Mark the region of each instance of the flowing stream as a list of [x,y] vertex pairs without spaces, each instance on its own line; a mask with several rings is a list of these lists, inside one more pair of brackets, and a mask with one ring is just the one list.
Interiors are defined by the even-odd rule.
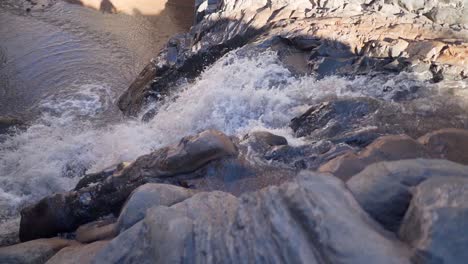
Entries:
[[[304,144],[304,140],[293,137],[288,125],[292,118],[302,113],[312,104],[327,98],[345,96],[369,96],[388,100],[384,87],[405,90],[428,78],[423,75],[402,74],[388,78],[359,77],[352,79],[333,76],[318,80],[310,76],[296,76],[280,64],[276,53],[269,51],[259,54],[253,58],[244,57],[233,51],[211,66],[193,83],[182,85],[174,95],[161,103],[154,119],[146,123],[122,118],[115,106],[115,101],[145,64],[158,50],[170,32],[157,32],[158,19],[171,19],[119,14],[108,14],[59,1],[43,11],[23,13],[10,6],[0,5],[0,27],[2,63],[0,67],[0,115],[23,115],[29,118],[30,124],[26,130],[3,137],[0,146],[0,219],[3,223],[0,228],[6,230],[17,217],[20,208],[47,195],[71,189],[80,177],[86,173],[98,171],[122,161],[130,161],[157,148],[177,141],[182,137],[210,128],[218,129],[232,135],[242,135],[253,130],[267,130],[286,137],[292,145]],[[443,95],[449,83],[439,84],[427,84],[427,90],[431,90],[431,96],[421,97],[417,103],[422,110],[441,106],[433,97]],[[466,84],[456,83],[457,90],[464,91]]]

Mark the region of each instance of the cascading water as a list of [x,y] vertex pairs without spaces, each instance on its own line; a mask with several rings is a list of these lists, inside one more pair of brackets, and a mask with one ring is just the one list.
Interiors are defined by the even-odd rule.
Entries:
[[[296,77],[281,64],[274,52],[266,52],[253,58],[243,57],[231,52],[204,72],[196,82],[179,87],[178,92],[159,106],[159,110],[154,119],[147,123],[136,120],[128,120],[100,126],[94,125],[92,121],[100,118],[112,104],[115,94],[110,93],[107,87],[96,85],[77,86],[74,93],[59,94],[45,99],[40,104],[44,112],[41,117],[25,131],[5,139],[0,148],[0,193],[1,215],[3,219],[15,216],[19,207],[52,193],[69,190],[85,172],[95,172],[123,161],[130,161],[157,148],[178,141],[181,137],[199,132],[208,128],[218,129],[228,134],[240,136],[254,130],[267,130],[287,137],[292,144],[301,144],[302,139],[294,139],[288,126],[291,119],[302,113],[312,104],[327,98],[346,96],[368,96],[378,98],[384,98],[389,94],[382,92],[386,86],[399,90],[403,90],[417,83],[412,75],[402,74],[391,79],[362,77],[351,79],[333,76],[318,80],[312,77]],[[432,106],[421,103],[426,109]]]
[[206,129],[218,129],[230,135],[241,136],[253,130],[267,130],[286,137],[291,145],[302,145],[307,139],[294,137],[289,125],[291,119],[301,114],[313,104],[330,98],[366,96],[391,101],[395,92],[411,90],[413,86],[421,86],[413,99],[416,109],[429,112],[433,109],[463,103],[463,98],[448,99],[445,94],[452,86],[463,91],[465,83],[447,83],[431,84],[425,81],[428,76],[403,73],[385,77],[356,77],[352,79],[335,76],[331,76],[318,80],[312,76],[296,76],[283,65],[275,52],[269,51],[249,57],[233,50],[209,68],[193,83],[187,83],[173,89],[174,93],[156,106],[159,111],[150,122],[140,122],[140,118],[122,120],[119,113],[115,111],[115,101],[122,89],[116,89],[115,83],[90,79],[61,82],[62,89],[56,89],[46,93],[32,105],[37,117],[25,131],[18,131],[12,135],[2,136],[0,146],[0,222],[0,229],[11,229],[11,219],[17,219],[19,209],[47,195],[71,189],[80,177],[87,173],[96,172],[123,161],[130,161],[157,148],[176,142],[184,136],[196,133]]

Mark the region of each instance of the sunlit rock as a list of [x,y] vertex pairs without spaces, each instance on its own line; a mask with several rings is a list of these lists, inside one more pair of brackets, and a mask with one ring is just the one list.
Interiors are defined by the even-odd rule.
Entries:
[[291,263],[321,263],[325,261],[333,263],[410,263],[411,253],[406,246],[384,231],[362,210],[341,181],[333,177],[305,172],[293,181],[277,187],[270,187],[238,198],[222,192],[199,193],[184,201],[170,207],[156,206],[149,210],[144,220],[122,233],[108,244],[94,259],[94,263],[107,262],[169,263],[180,262],[205,263],[237,263],[241,260],[247,262],[265,262],[272,263],[281,262],[286,259]]

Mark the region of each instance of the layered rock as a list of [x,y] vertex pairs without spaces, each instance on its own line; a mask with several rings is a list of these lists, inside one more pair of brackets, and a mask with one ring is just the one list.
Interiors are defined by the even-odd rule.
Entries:
[[[467,9],[464,2],[450,3],[443,1],[432,1],[421,6],[421,1],[336,1],[205,1],[197,2],[198,11],[197,16],[199,21],[188,33],[174,37],[154,60],[149,64],[126,92],[120,97],[118,105],[126,115],[137,115],[147,103],[161,98],[170,93],[180,79],[193,79],[206,67],[231,50],[251,43],[243,49],[274,47],[277,38],[303,53],[304,73],[316,73],[320,75],[337,74],[357,74],[375,71],[431,71],[436,82],[444,78],[466,79],[468,47],[465,43],[468,36],[466,25]],[[154,110],[148,117],[154,114]]]
[[371,164],[382,161],[390,161],[417,158],[431,158],[445,159],[463,164],[468,164],[468,157],[463,150],[468,138],[467,130],[457,129],[442,129],[427,134],[419,138],[417,141],[405,135],[391,136],[384,136],[379,138],[364,149],[358,152],[352,149],[322,165],[318,171],[331,173],[336,176],[344,180],[347,180],[354,175],[358,173]]
[[305,172],[289,183],[276,187],[270,187],[254,193],[244,195],[239,198],[221,192],[199,193],[180,203],[170,206],[156,206],[147,211],[145,219],[122,233],[96,255],[94,263],[136,262],[141,263],[172,263],[176,262],[213,263],[261,262],[276,263],[286,261],[293,263],[360,263],[364,262],[381,263],[410,263],[411,253],[409,249],[383,230],[372,220],[362,210],[341,181],[333,177]]

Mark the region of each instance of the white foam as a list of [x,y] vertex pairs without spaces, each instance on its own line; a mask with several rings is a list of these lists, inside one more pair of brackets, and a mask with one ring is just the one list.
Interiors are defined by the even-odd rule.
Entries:
[[363,77],[352,80],[333,76],[318,81],[312,77],[295,77],[280,64],[275,53],[271,52],[260,54],[255,58],[240,57],[233,52],[220,60],[204,72],[197,82],[184,87],[173,98],[162,105],[153,120],[147,123],[132,120],[97,128],[85,119],[96,118],[110,106],[112,96],[105,86],[94,85],[83,87],[74,93],[69,93],[47,98],[42,104],[47,113],[26,131],[8,139],[0,147],[0,204],[8,204],[12,208],[52,193],[72,189],[77,180],[76,176],[86,171],[98,171],[119,162],[132,160],[157,148],[177,141],[182,137],[210,128],[220,130],[232,135],[240,135],[253,130],[269,130],[287,137],[294,144],[301,144],[300,140],[292,138],[288,125],[291,118],[303,112],[311,104],[327,97],[368,95],[376,97],[383,96],[382,88],[386,81],[373,81]]

